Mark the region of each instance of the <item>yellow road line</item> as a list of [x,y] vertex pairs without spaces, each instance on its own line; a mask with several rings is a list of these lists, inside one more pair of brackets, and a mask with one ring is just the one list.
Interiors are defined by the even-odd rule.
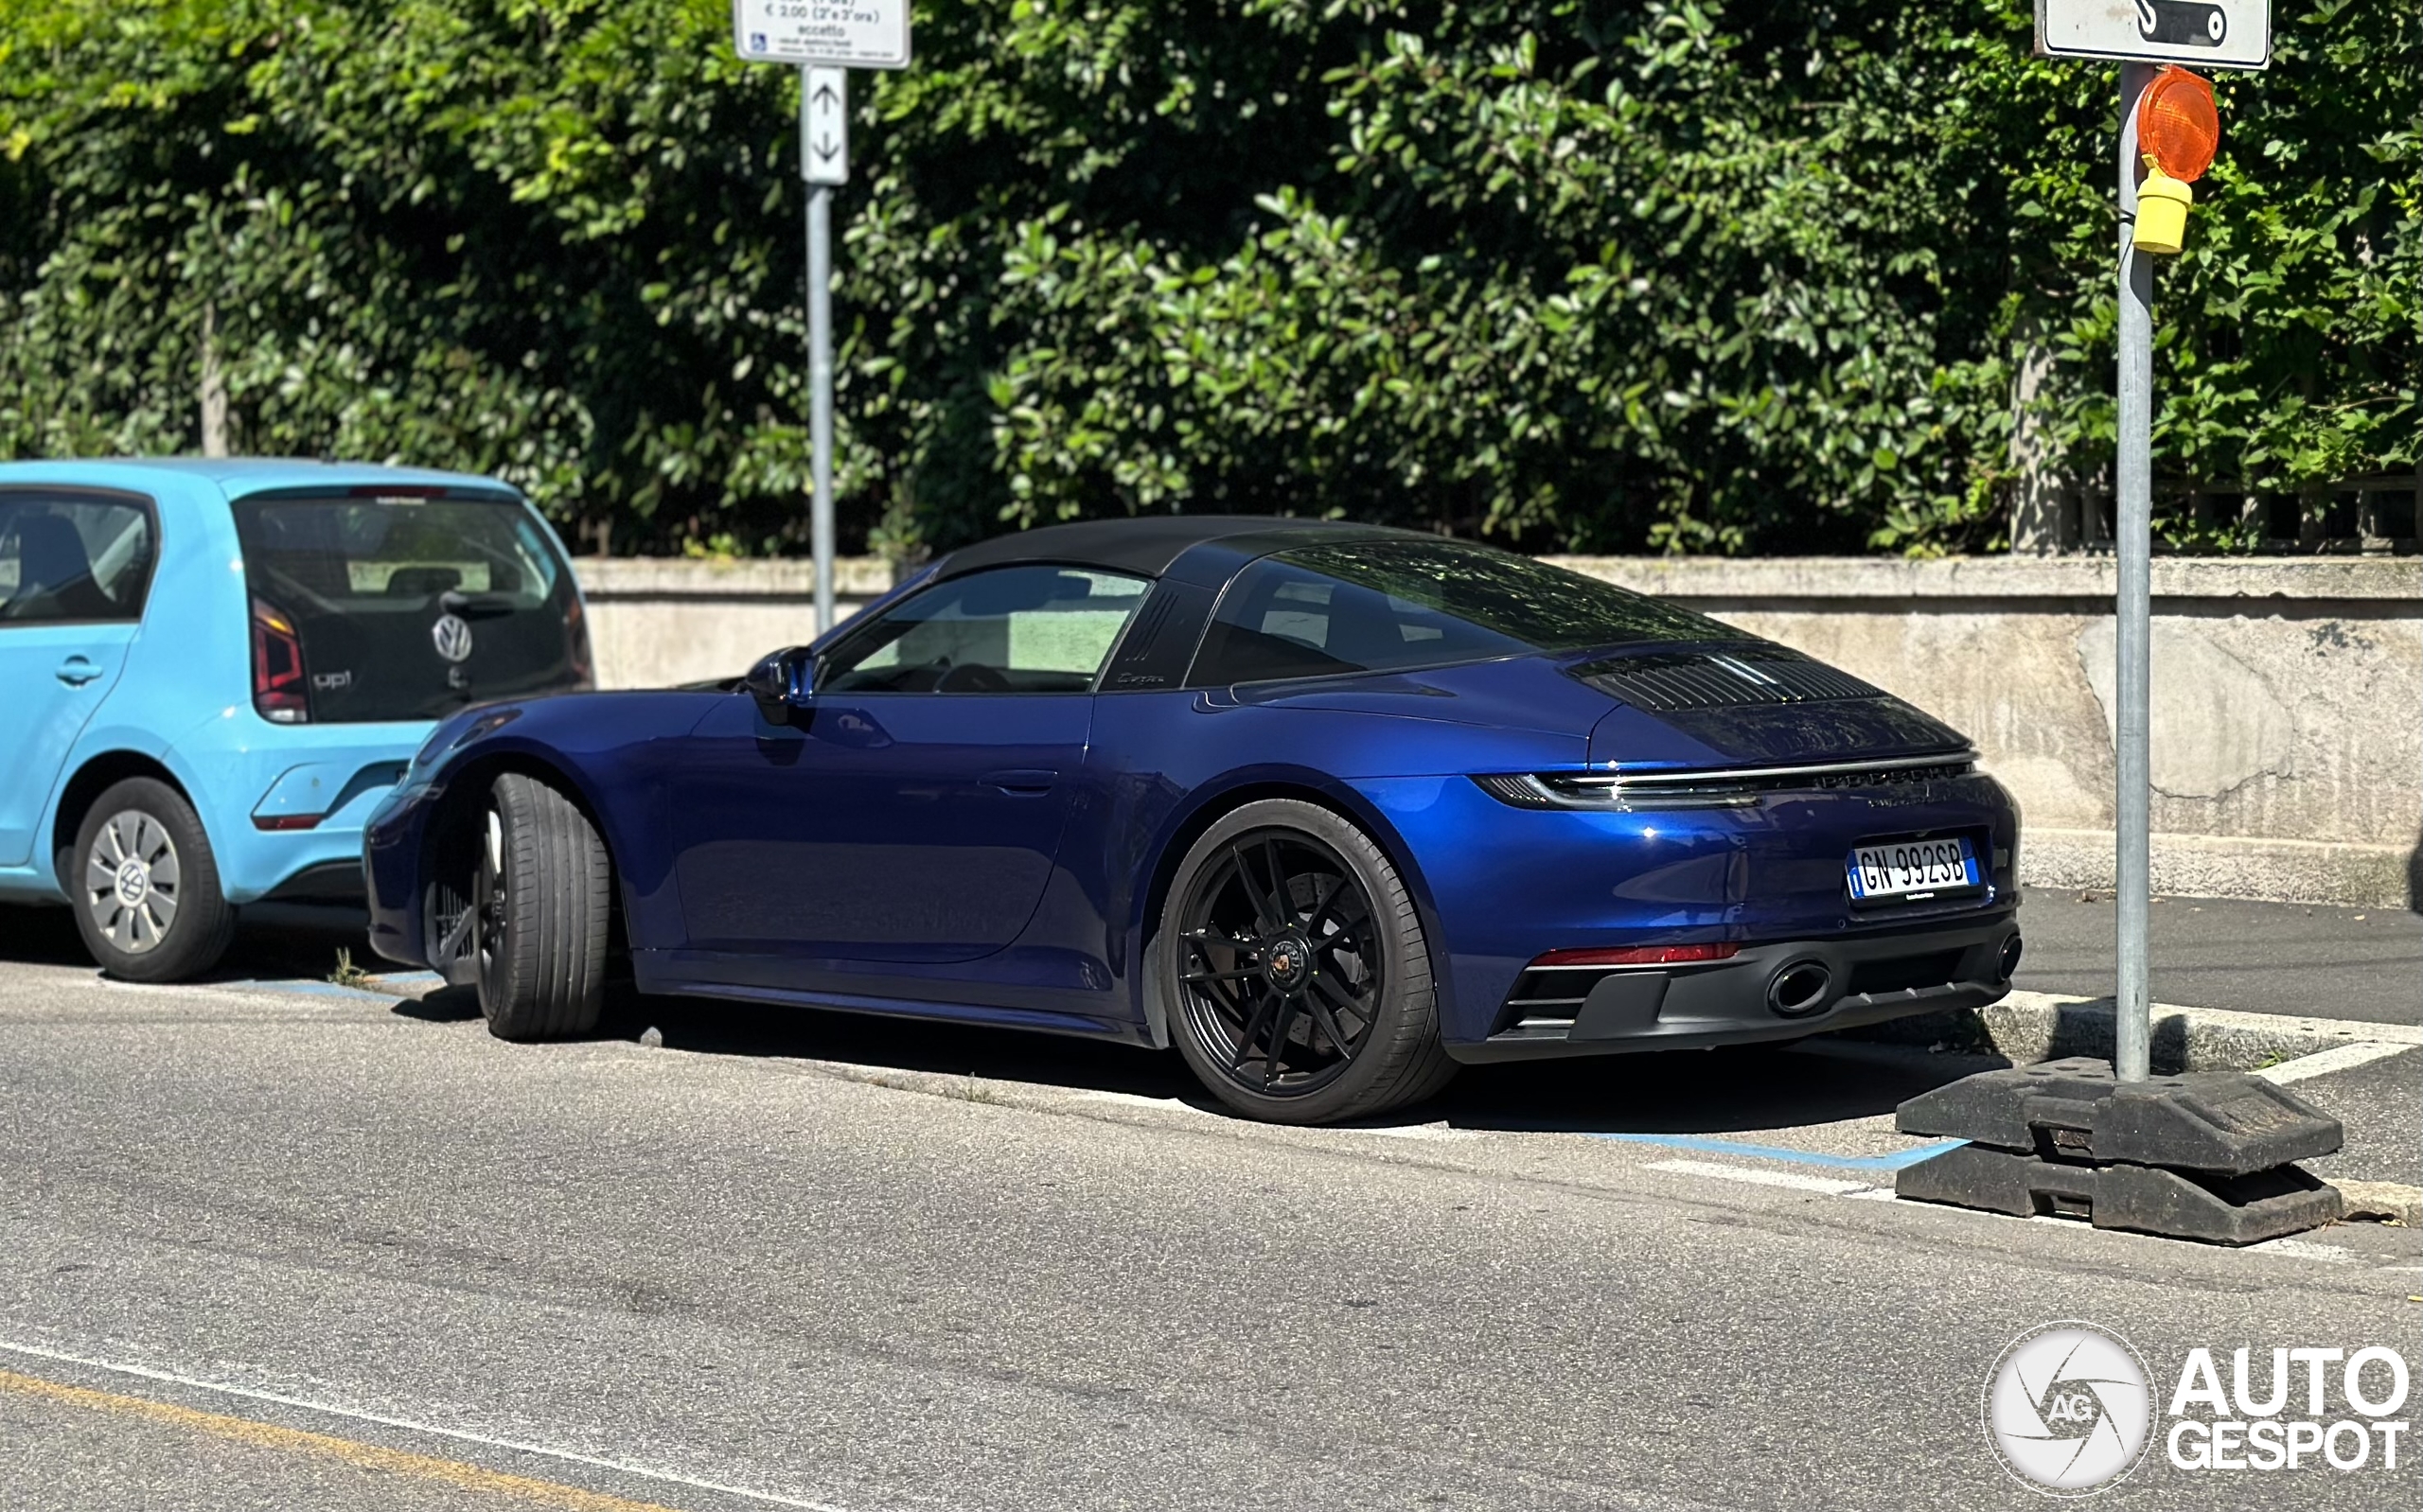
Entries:
[[531,1504],[577,1512],[674,1512],[663,1506],[542,1480],[494,1471],[465,1463],[142,1398],[70,1385],[0,1369],[0,1390],[105,1413],[149,1419],[258,1447],[318,1454],[400,1476],[449,1485],[463,1489],[512,1497]]

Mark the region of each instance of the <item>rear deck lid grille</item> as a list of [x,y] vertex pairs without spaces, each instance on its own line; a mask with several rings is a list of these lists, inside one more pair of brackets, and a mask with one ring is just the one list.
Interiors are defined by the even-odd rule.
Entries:
[[1587,663],[1573,669],[1573,675],[1590,686],[1636,707],[1657,712],[1751,705],[1781,705],[1885,697],[1881,690],[1852,676],[1779,646],[1745,646],[1731,649],[1650,652]]

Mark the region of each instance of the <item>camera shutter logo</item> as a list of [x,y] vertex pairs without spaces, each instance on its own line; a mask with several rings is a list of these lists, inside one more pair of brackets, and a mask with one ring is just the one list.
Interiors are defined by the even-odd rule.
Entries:
[[469,624],[458,615],[448,613],[438,618],[432,626],[432,638],[438,654],[451,663],[460,663],[468,659],[473,649],[473,635]]
[[2013,1342],[1999,1358],[1986,1386],[1983,1415],[1987,1436],[2006,1467],[2031,1488],[2051,1496],[2084,1496],[2105,1489],[2126,1476],[2142,1459],[2150,1435],[2153,1403],[2147,1366],[2131,1347],[2117,1337],[2085,1322],[2065,1321],[2044,1325]]

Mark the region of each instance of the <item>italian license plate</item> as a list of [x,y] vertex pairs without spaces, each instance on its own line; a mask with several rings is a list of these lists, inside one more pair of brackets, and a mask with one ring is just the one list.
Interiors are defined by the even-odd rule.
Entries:
[[1964,836],[1937,839],[1903,841],[1854,847],[1847,859],[1847,879],[1851,898],[1862,901],[1891,897],[1921,898],[1940,893],[1971,890],[1980,888],[1983,882],[1971,840]]

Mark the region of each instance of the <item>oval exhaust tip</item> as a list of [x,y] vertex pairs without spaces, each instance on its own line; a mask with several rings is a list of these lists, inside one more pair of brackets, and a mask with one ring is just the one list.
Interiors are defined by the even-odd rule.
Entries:
[[1777,971],[1770,982],[1767,993],[1768,1007],[1777,1014],[1788,1017],[1805,1016],[1822,1010],[1831,1001],[1831,972],[1820,961],[1803,960],[1786,965]]

